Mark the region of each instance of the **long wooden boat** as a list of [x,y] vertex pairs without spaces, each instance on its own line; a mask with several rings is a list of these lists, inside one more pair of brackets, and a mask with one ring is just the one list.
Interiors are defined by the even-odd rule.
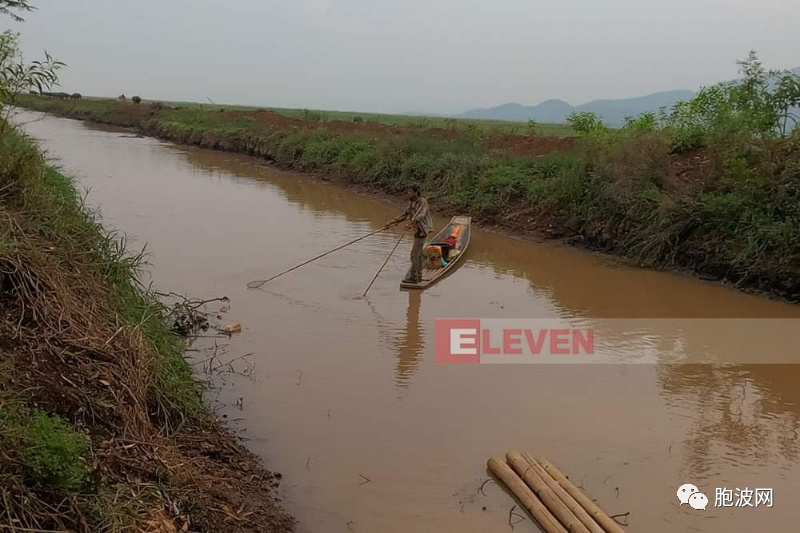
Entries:
[[438,268],[429,268],[427,258],[421,276],[421,281],[417,283],[400,282],[401,289],[411,289],[422,290],[427,288],[443,277],[449,272],[453,271],[465,254],[470,241],[471,233],[471,217],[465,216],[455,216],[445,228],[437,234],[423,247],[424,254],[429,246],[439,246],[446,264]]

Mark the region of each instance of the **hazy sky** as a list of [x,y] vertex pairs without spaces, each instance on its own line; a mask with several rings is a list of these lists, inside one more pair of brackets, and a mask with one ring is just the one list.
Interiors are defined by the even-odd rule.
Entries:
[[766,65],[782,69],[800,66],[800,0],[431,0],[45,0],[31,0],[39,9],[19,25],[7,19],[5,24],[21,32],[27,59],[35,58],[45,49],[70,65],[62,76],[64,90],[92,95],[138,94],[144,98],[251,104],[269,106],[399,112],[407,111],[452,112],[513,101],[531,105],[553,97],[577,104],[594,99],[638,96],[662,90],[691,89],[735,76],[735,61],[755,47]]

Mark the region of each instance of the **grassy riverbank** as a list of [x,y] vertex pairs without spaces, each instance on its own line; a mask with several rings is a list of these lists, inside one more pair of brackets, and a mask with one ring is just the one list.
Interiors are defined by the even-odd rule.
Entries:
[[420,182],[436,206],[444,212],[467,212],[483,223],[500,225],[515,231],[564,238],[570,242],[622,256],[644,266],[688,270],[707,277],[765,291],[797,302],[800,294],[800,137],[769,138],[752,132],[729,116],[725,125],[696,121],[694,115],[678,116],[664,126],[656,126],[654,117],[643,117],[617,132],[588,121],[577,123],[580,140],[514,135],[493,135],[476,127],[461,131],[433,128],[400,128],[361,123],[294,119],[264,111],[239,111],[126,103],[109,100],[73,101],[24,96],[19,105],[64,116],[135,128],[140,132],[176,142],[250,154],[288,169],[315,172],[396,195],[409,183]]
[[168,327],[161,303],[136,283],[137,258],[128,254],[119,238],[108,233],[84,208],[70,181],[46,163],[36,144],[8,125],[0,125],[0,396],[0,529],[15,531],[286,531],[293,523],[277,506],[273,493],[273,478],[212,416],[202,402],[202,387],[194,378],[179,343]]

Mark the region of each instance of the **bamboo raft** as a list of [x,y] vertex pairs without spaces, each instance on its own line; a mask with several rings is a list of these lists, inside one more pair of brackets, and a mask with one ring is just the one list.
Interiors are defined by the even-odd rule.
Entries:
[[621,526],[600,509],[593,501],[554,466],[545,459],[533,458],[530,454],[510,451],[506,454],[506,461],[492,457],[488,461],[488,468],[514,495],[527,510],[545,533],[625,533]]

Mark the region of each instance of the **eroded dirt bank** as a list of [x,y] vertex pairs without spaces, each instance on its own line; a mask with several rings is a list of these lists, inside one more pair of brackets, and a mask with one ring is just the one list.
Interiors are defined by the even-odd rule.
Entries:
[[72,182],[57,170],[48,166],[36,145],[6,124],[0,137],[0,503],[0,531],[78,531],[82,533],[128,531],[279,532],[292,530],[295,522],[279,507],[275,492],[278,480],[224,427],[202,402],[203,387],[196,381],[158,299],[137,281],[139,259],[128,254],[121,242],[84,209]]

